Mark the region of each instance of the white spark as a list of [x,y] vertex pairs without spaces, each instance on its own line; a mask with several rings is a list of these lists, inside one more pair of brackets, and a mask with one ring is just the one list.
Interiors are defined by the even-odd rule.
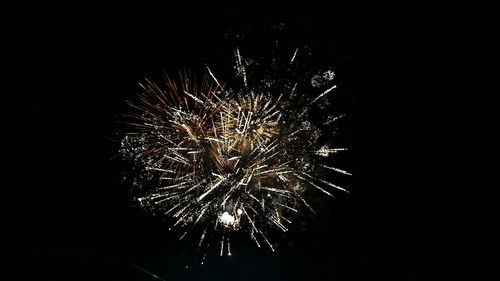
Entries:
[[219,221],[227,227],[232,226],[234,225],[235,221],[235,217],[231,215],[226,211],[221,215],[219,217]]

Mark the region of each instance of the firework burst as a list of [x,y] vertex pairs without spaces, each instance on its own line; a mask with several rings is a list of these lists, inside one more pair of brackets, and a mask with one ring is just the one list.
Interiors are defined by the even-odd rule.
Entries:
[[[141,85],[142,91],[137,102],[130,103],[131,111],[127,116],[131,129],[121,141],[121,152],[124,157],[133,161],[147,180],[140,183],[140,195],[136,199],[144,207],[174,218],[174,225],[182,229],[181,240],[194,226],[201,226],[203,230],[199,244],[203,245],[209,232],[221,232],[221,253],[231,254],[228,231],[246,231],[258,246],[264,243],[274,251],[273,246],[266,235],[266,230],[272,227],[286,232],[290,220],[286,214],[299,212],[301,205],[315,212],[302,195],[309,189],[316,189],[331,197],[335,191],[347,191],[319,175],[328,172],[350,175],[346,171],[327,165],[325,159],[344,149],[331,147],[321,139],[322,132],[329,132],[331,124],[340,116],[323,116],[312,118],[312,110],[319,108],[336,88],[333,71],[319,72],[308,78],[309,85],[288,78],[284,80],[260,76],[255,66],[240,55],[240,49],[235,50],[235,76],[240,83],[222,83],[207,66],[207,73],[200,82],[193,80],[187,75],[181,75],[180,84],[167,77],[163,87],[147,80]],[[296,48],[286,64],[286,71],[291,72],[300,51]],[[297,93],[308,87],[314,95]]]

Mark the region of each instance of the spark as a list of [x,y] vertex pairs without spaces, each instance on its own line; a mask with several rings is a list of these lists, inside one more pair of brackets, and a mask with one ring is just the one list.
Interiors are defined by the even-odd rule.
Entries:
[[332,91],[334,89],[338,86],[335,85],[330,88],[326,90],[315,98],[310,104],[313,104],[314,103],[321,98]]
[[243,77],[243,79],[245,87],[249,86],[247,84],[247,82],[246,71],[244,66],[242,62],[242,59],[240,53],[239,48],[236,48],[237,62],[238,69]]
[[224,237],[225,239],[224,235],[221,240],[220,257],[221,256],[223,255],[224,247]]
[[198,198],[198,202],[199,201],[201,200],[211,192],[225,180],[225,178],[223,177],[213,185],[203,194]]
[[321,164],[320,166],[326,168],[337,172],[340,173],[348,175],[352,175],[352,174],[344,170],[338,168],[332,167],[325,165]]
[[235,221],[235,220],[234,216],[230,215],[226,210],[219,218],[219,221],[225,225],[228,226],[230,226],[234,225]]
[[230,242],[230,238],[229,237],[227,238],[227,242],[228,254],[226,255],[231,256],[232,255],[231,251]]
[[166,280],[158,276],[143,268],[135,264],[129,262],[128,264],[140,271],[149,275],[156,279],[166,281]]
[[298,48],[296,48],[294,53],[290,61],[290,64],[294,62],[292,61],[294,61],[298,51]]

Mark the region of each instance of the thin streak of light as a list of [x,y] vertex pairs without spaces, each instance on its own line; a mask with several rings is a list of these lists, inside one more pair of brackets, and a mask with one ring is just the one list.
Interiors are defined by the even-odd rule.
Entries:
[[298,48],[296,48],[294,53],[290,61],[290,64],[294,62],[292,61],[294,61],[298,51]]
[[149,271],[148,271],[145,269],[133,263],[129,262],[128,264],[142,272],[143,272],[153,277],[154,278],[161,280],[166,281],[166,280],[154,274]]
[[344,174],[348,175],[352,175],[352,174],[344,170],[338,168],[332,167],[326,165],[320,164],[320,166],[334,171]]

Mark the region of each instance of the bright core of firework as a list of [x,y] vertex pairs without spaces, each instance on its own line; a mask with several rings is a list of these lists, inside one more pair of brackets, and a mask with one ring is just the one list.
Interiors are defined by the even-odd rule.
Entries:
[[[330,171],[350,175],[346,171],[325,164],[325,159],[345,148],[334,148],[320,140],[321,132],[330,130],[330,126],[339,116],[322,115],[311,119],[311,110],[320,110],[319,103],[323,102],[336,87],[333,83],[334,73],[330,70],[314,75],[310,80],[310,85],[303,86],[297,81],[277,82],[271,79],[256,79],[247,67],[252,65],[242,57],[238,48],[235,53],[236,57],[236,76],[242,82],[240,87],[231,87],[218,80],[211,70],[207,67],[208,74],[198,83],[186,75],[177,83],[167,77],[165,88],[147,80],[141,86],[143,90],[137,102],[130,103],[132,110],[127,116],[131,129],[121,141],[121,154],[141,169],[140,195],[137,199],[143,207],[174,218],[174,225],[184,230],[181,239],[195,226],[200,225],[204,229],[199,243],[201,247],[208,232],[222,232],[221,251],[231,254],[228,231],[246,231],[259,247],[262,241],[275,251],[266,234],[266,230],[273,227],[286,232],[290,220],[285,214],[298,212],[301,205],[313,210],[303,197],[303,193],[310,188],[319,190],[329,196],[336,190],[347,191],[319,175]],[[314,95],[297,95],[298,91],[307,87],[315,91]],[[298,57],[296,49],[288,64],[290,70]]]

